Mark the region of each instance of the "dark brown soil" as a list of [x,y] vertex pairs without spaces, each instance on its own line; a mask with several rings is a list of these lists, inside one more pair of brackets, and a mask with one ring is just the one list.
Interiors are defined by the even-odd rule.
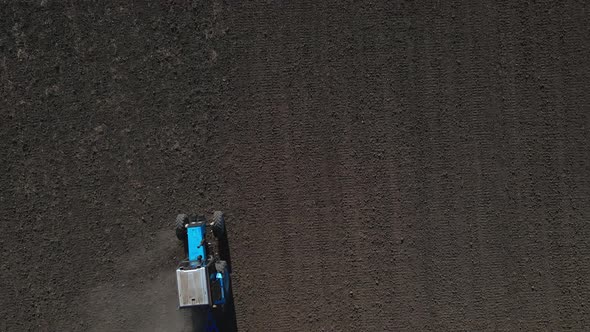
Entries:
[[461,5],[445,0],[426,5],[393,1],[227,1],[81,2],[41,0],[34,2],[1,1],[0,8],[0,318],[0,331],[190,331],[190,316],[176,309],[173,269],[183,253],[171,229],[177,212],[225,210],[228,218],[239,331],[524,330],[587,330],[590,326],[590,169],[589,19],[586,1],[534,1]]

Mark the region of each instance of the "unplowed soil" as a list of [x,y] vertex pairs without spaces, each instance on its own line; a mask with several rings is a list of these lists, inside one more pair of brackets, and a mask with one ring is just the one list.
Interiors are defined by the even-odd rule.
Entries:
[[190,331],[191,317],[177,309],[173,270],[183,256],[172,229],[176,213],[226,211],[230,241],[239,331],[586,330],[590,327],[590,176],[589,10],[587,1],[433,2],[393,1],[157,1],[81,2],[42,0],[34,2],[0,0],[0,277],[0,331]]

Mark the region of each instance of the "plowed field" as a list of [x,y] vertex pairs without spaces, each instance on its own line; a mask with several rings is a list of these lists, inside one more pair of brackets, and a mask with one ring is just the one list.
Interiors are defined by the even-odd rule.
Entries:
[[174,269],[183,252],[173,233],[176,213],[226,211],[230,241],[238,327],[240,331],[324,331],[587,330],[590,326],[590,188],[589,7],[584,1],[485,3],[369,1],[263,1],[71,2],[47,1],[1,1],[0,8],[0,331],[190,331],[190,316],[176,308]]

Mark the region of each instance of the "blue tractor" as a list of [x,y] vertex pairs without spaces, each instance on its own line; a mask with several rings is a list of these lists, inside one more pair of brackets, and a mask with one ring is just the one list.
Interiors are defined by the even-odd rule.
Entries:
[[179,308],[202,308],[209,312],[216,310],[224,311],[232,299],[230,277],[231,270],[228,244],[224,216],[221,211],[215,211],[211,223],[203,215],[193,215],[179,214],[176,219],[176,235],[183,244],[187,259],[181,262],[176,271],[179,304]]

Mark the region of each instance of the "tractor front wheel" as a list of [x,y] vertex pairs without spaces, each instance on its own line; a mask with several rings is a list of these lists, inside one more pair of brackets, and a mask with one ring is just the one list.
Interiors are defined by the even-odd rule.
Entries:
[[219,211],[215,211],[213,215],[213,219],[212,226],[213,233],[216,238],[221,239],[225,234],[225,225],[224,216],[223,212]]
[[185,214],[178,214],[176,218],[175,226],[175,230],[177,238],[182,241],[186,240],[187,234],[186,226],[189,222],[189,217]]

